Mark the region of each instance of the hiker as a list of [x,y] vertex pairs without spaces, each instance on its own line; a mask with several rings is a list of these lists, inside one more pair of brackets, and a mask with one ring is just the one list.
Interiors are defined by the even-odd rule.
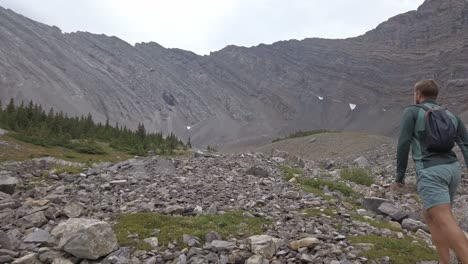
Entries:
[[409,150],[411,145],[417,178],[417,189],[423,203],[424,217],[432,235],[433,242],[437,249],[441,264],[450,264],[450,258],[449,248],[454,251],[463,264],[468,264],[468,240],[458,224],[452,212],[452,203],[461,178],[461,167],[456,155],[452,150],[455,141],[462,151],[466,165],[468,166],[468,134],[464,124],[458,117],[439,105],[436,101],[438,94],[438,86],[434,80],[422,80],[415,85],[414,96],[415,104],[405,109],[402,120],[397,152],[397,175],[393,188],[404,188],[405,173],[407,168]]

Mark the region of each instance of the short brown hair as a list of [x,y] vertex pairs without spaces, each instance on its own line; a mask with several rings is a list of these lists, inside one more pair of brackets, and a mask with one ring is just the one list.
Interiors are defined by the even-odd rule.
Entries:
[[438,95],[439,91],[439,89],[437,83],[433,80],[422,80],[415,85],[415,91],[420,93],[422,97],[430,99],[436,99]]

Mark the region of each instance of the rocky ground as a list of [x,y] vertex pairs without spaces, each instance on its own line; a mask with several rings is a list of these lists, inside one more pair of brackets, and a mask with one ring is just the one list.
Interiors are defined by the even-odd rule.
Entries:
[[[387,144],[363,153],[362,157],[349,157],[333,160],[307,161],[282,151],[274,151],[270,157],[263,154],[231,154],[227,155],[196,152],[193,158],[167,159],[156,157],[133,159],[116,164],[104,163],[81,169],[75,164],[48,158],[0,164],[0,263],[146,263],[334,263],[417,263],[434,259],[427,227],[421,218],[421,205],[414,189],[414,181],[410,177],[407,189],[399,192],[388,189],[394,174],[394,160]],[[141,212],[170,217],[181,216],[192,219],[209,215],[221,216],[240,211],[241,222],[230,235],[221,235],[229,223],[222,223],[219,230],[201,230],[204,235],[196,236],[184,234],[164,242],[163,233],[168,230],[156,229],[149,233],[116,231],[121,216]],[[376,182],[370,186],[365,186],[340,178],[341,169],[352,166],[370,169]],[[455,212],[466,230],[468,224],[467,206],[468,202],[468,183],[465,178],[455,204]],[[260,220],[259,229],[247,234],[246,219]],[[392,252],[402,245],[409,247],[408,251]],[[146,247],[133,247],[144,242]]]

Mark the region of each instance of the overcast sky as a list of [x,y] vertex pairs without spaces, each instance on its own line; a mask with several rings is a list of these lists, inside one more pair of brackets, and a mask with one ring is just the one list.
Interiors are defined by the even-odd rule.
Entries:
[[166,47],[190,50],[202,55],[221,49],[230,44],[241,46],[252,46],[262,43],[269,44],[280,40],[301,39],[310,37],[341,38],[356,36],[374,28],[380,23],[395,15],[416,9],[424,0],[80,0],[76,1],[62,0],[0,0],[0,5],[13,10],[35,20],[51,25],[56,25],[66,32],[83,31],[116,36],[130,43],[154,41]]

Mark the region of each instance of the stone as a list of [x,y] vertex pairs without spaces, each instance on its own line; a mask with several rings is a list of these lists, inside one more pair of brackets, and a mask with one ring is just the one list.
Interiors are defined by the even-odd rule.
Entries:
[[73,264],[75,263],[67,259],[63,258],[57,258],[53,260],[52,264]]
[[0,263],[10,263],[14,261],[14,258],[8,255],[0,255]]
[[152,237],[144,239],[144,242],[151,246],[153,248],[157,248],[159,246],[159,242],[157,237]]
[[252,236],[247,239],[247,243],[251,252],[254,254],[262,256],[266,258],[266,259],[270,259],[275,255],[278,248],[276,243],[276,239],[270,236],[266,235],[259,235],[255,236]]
[[391,200],[375,197],[364,197],[362,200],[362,205],[366,210],[371,211],[378,214],[381,212],[377,209],[384,203],[388,203],[393,204]]
[[247,264],[269,264],[269,261],[263,257],[258,255],[254,255],[247,259],[248,260],[244,263]]
[[163,211],[164,214],[173,215],[183,215],[185,211],[184,207],[173,205],[169,206],[167,206]]
[[27,243],[45,243],[49,241],[49,232],[46,231],[41,229],[36,229],[24,239],[24,242]]
[[301,254],[300,259],[302,262],[309,263],[316,263],[314,262],[315,258],[312,255],[308,254]]
[[76,201],[70,201],[70,202],[66,204],[63,210],[65,214],[68,218],[77,218],[79,217],[83,214],[84,210],[84,206],[80,203]]
[[14,248],[10,238],[7,233],[3,232],[5,231],[0,230],[0,248],[11,250],[15,249]]
[[423,230],[422,229],[418,229],[415,234],[418,237],[424,241],[429,245],[432,245],[432,236]]
[[406,218],[407,218],[409,214],[405,211],[401,209],[390,203],[384,202],[386,203],[382,203],[378,208],[378,211],[382,213],[383,214],[390,216],[392,219],[393,220],[397,221],[401,221]]
[[263,168],[256,166],[255,166],[247,170],[246,174],[252,175],[263,178],[269,177],[269,173]]
[[289,247],[293,250],[298,251],[300,247],[301,248],[307,248],[312,249],[314,248],[321,243],[317,238],[313,237],[309,237],[299,240],[293,241],[289,243]]
[[39,228],[46,224],[48,222],[46,216],[45,218],[44,212],[40,211],[25,216],[18,221],[19,225],[25,228],[37,227]]
[[219,240],[215,240],[210,243],[209,243],[214,250],[217,251],[229,251],[233,250],[236,246],[234,242],[231,242]]
[[468,232],[468,207],[466,207],[465,213],[460,222],[459,223],[459,224],[463,231]]
[[[126,247],[122,247],[115,251],[110,254],[101,261],[100,264],[117,264],[136,263],[131,261],[132,257],[132,252],[130,248]],[[139,257],[140,254],[136,250],[135,252],[135,256]],[[144,253],[140,255],[144,255],[147,253]]]
[[292,183],[297,183],[298,181],[296,177],[294,177],[290,179],[289,182]]
[[205,241],[208,243],[210,243],[215,240],[222,240],[222,239],[221,235],[217,232],[213,231],[210,232],[205,235]]
[[112,180],[114,181],[110,181],[109,183],[112,187],[112,185],[115,186],[119,186],[126,185],[128,181],[126,180]]
[[21,206],[21,204],[17,201],[10,199],[6,199],[4,200],[0,200],[0,210],[7,209],[15,209]]
[[427,226],[423,223],[419,221],[411,219],[412,218],[406,218],[408,219],[404,219],[401,225],[403,229],[409,230],[410,231],[415,232],[419,229],[427,230]]
[[11,263],[13,264],[41,264],[41,263],[36,256],[36,254],[30,254],[23,257],[16,259]]
[[0,256],[6,255],[10,256],[14,258],[18,257],[21,254],[18,252],[6,249],[1,249],[0,247]]
[[353,161],[353,165],[354,165],[360,168],[366,168],[370,167],[370,164],[368,160],[364,157],[361,157],[357,158],[357,159]]
[[0,192],[2,192],[8,194],[13,194],[15,191],[16,185],[18,184],[18,180],[16,178],[5,175],[0,174]]
[[61,223],[55,228],[53,229],[51,234],[58,239],[58,247],[78,258],[89,259],[97,259],[114,251],[118,248],[117,239],[111,227],[108,223],[93,219],[71,218],[65,222]]

